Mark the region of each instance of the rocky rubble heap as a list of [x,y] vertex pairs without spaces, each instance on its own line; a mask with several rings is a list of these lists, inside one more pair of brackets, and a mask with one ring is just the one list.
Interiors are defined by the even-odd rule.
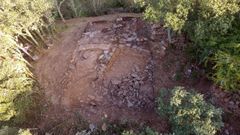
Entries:
[[98,60],[98,64],[96,68],[99,77],[103,77],[103,74],[107,67],[107,65],[111,59],[116,50],[116,47],[114,47],[109,50],[104,50],[100,56],[99,56]]
[[[143,68],[140,69],[139,65],[134,65],[134,67],[127,75],[119,76],[112,78],[108,78],[107,84],[103,84],[104,88],[106,92],[102,92],[102,94],[105,98],[109,102],[118,107],[125,107],[129,108],[149,110],[153,109],[155,104],[154,100],[155,96],[153,84],[153,60],[151,56],[151,45],[149,41],[157,42],[160,41],[159,37],[163,31],[158,25],[154,26],[145,22],[141,18],[127,17],[121,17],[112,22],[101,22],[101,21],[89,23],[79,43],[79,51],[94,50],[99,49],[103,52],[98,56],[97,63],[95,68],[97,72],[99,80],[106,80],[104,72],[108,72],[108,68],[110,64],[113,60],[114,55],[116,55],[119,50],[123,51],[126,49],[130,50],[134,55],[131,56],[135,57],[142,56],[146,57],[146,63],[142,63]],[[162,44],[158,43],[159,47],[155,47],[154,49],[159,48]],[[83,58],[87,59],[87,55],[86,58],[83,54]],[[163,48],[162,51],[166,51]]]
[[150,64],[146,66],[144,71],[140,71],[139,67],[135,66],[135,68],[132,73],[129,74],[129,75],[122,78],[116,78],[112,79],[108,86],[110,98],[111,102],[119,107],[121,107],[126,106],[130,108],[141,109],[153,109],[154,105],[154,90],[152,86],[152,82],[153,80],[152,75],[152,71],[151,73],[153,66]]
[[146,32],[148,31],[150,26],[147,24],[142,20],[139,18],[126,17],[122,18],[119,18],[114,22],[113,26],[114,34],[115,32],[119,44],[124,44],[128,47],[138,48],[136,47],[138,46],[142,46],[147,45],[148,37],[150,32]]

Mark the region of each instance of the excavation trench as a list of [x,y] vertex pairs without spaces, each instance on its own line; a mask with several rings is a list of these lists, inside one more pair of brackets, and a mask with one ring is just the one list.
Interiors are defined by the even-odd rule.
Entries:
[[84,19],[78,22],[74,20],[68,22],[73,28],[62,34],[62,38],[55,44],[58,44],[44,53],[36,64],[36,73],[40,84],[53,107],[49,111],[60,114],[57,116],[67,116],[72,113],[78,113],[90,123],[100,123],[103,117],[109,119],[110,121],[126,119],[136,121],[149,121],[159,127],[163,131],[167,129],[165,122],[160,119],[155,113],[155,99],[157,96],[158,81],[154,72],[157,67],[155,66],[164,55],[166,45],[163,39],[166,39],[164,29],[159,25],[148,24],[136,15],[130,14],[124,15],[115,15],[92,18],[88,20]]

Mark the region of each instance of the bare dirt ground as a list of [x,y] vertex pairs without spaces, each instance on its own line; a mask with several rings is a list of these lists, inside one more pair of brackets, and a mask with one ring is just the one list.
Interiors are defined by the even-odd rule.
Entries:
[[[206,90],[213,89],[211,83],[205,79],[193,79],[190,74],[195,70],[201,73],[193,66],[188,64],[182,52],[181,48],[184,43],[183,38],[173,39],[177,45],[178,51],[170,49],[167,43],[166,31],[161,24],[150,24],[142,20],[140,14],[116,14],[97,17],[67,20],[68,29],[61,33],[59,39],[55,42],[53,47],[45,51],[40,58],[35,64],[35,73],[40,84],[50,104],[41,121],[38,128],[46,132],[50,132],[64,121],[70,120],[72,125],[76,120],[77,116],[81,116],[86,121],[100,126],[106,120],[110,122],[115,121],[131,121],[139,123],[146,123],[161,133],[165,133],[169,132],[169,126],[167,121],[157,116],[155,109],[155,100],[158,95],[158,91],[162,88],[172,88],[175,86],[184,86],[188,88],[196,88],[207,96]],[[70,133],[67,128],[65,133]]]

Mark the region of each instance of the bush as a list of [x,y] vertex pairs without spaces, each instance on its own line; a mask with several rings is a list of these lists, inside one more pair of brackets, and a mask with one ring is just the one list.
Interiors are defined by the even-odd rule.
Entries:
[[120,135],[137,135],[131,130],[129,131],[125,131]]
[[238,0],[224,0],[226,1],[206,0],[199,1],[191,0],[174,0],[170,1],[160,0],[135,0],[136,2],[141,4],[142,6],[146,6],[145,14],[145,18],[151,20],[156,21],[160,21],[160,19],[163,19],[166,27],[169,27],[176,31],[180,31],[182,30],[191,32],[195,31],[193,34],[195,38],[203,39],[203,38],[213,34],[225,34],[229,29],[231,27],[235,17],[234,15],[239,12],[240,9]]
[[214,68],[213,80],[218,84],[224,89],[233,91],[237,91],[240,90],[240,40],[240,18],[238,18],[233,24],[232,28],[230,29],[231,33],[226,34],[225,36],[220,38],[216,38],[212,44],[214,47],[215,45],[215,50],[212,49],[214,53],[212,59],[213,63],[215,64],[213,70]]
[[[193,43],[191,47],[195,59],[201,63],[209,63],[206,65],[207,69],[212,69],[216,65],[214,70],[209,70],[211,76],[213,71],[214,76],[212,76],[213,80],[222,87],[227,90],[239,90],[239,83],[240,81],[238,75],[232,76],[228,73],[222,73],[223,69],[228,70],[224,72],[235,72],[237,71],[240,75],[240,70],[236,67],[229,68],[223,66],[230,62],[223,63],[223,61],[218,61],[221,55],[216,53],[224,52],[229,54],[229,56],[240,55],[239,47],[236,48],[228,44],[240,44],[239,35],[239,22],[240,4],[238,0],[203,0],[199,1],[193,0],[173,0],[169,1],[161,0],[136,0],[137,2],[146,7],[145,14],[145,18],[154,21],[158,21],[162,20],[165,22],[165,26],[173,29],[174,31],[186,33]],[[238,49],[238,53],[232,54],[232,49]],[[232,40],[234,36],[238,40]],[[236,62],[237,60],[235,56],[234,58],[236,61],[230,61],[232,62]],[[234,65],[238,65],[238,63],[231,63]],[[238,32],[237,34],[236,29]],[[236,80],[232,81],[229,80]]]
[[141,132],[140,135],[159,135],[159,133],[155,131],[148,127],[147,127],[144,132]]
[[[30,101],[31,100],[24,97],[30,95],[28,94],[23,94],[26,93],[31,93],[34,81],[31,78],[31,73],[28,68],[26,62],[23,58],[22,55],[15,42],[10,36],[2,35],[0,38],[0,58],[1,56],[0,63],[0,95],[0,121],[6,121],[18,114],[19,109],[24,109],[20,107],[15,106],[21,102],[19,101],[24,101],[23,99],[29,100]],[[22,99],[21,97],[20,99],[19,95],[23,95]],[[15,100],[18,99],[20,100]]]
[[0,128],[0,135],[32,135],[29,129],[21,129],[10,127],[5,126],[5,127]]
[[[188,92],[182,87],[175,87],[174,89],[170,91],[166,90],[161,90],[161,94],[157,101],[158,103],[158,107],[157,109],[160,115],[167,116],[169,119],[172,126],[172,130],[174,134],[181,135],[188,135],[192,134],[201,135],[212,135],[216,134],[219,129],[223,126],[222,119],[221,115],[222,113],[221,109],[217,109],[212,105],[204,101],[203,96],[203,95],[195,93],[196,92]],[[165,100],[167,99],[169,95],[168,93],[170,93],[170,100]]]
[[22,54],[23,48],[27,46],[18,40],[21,37],[25,41],[32,45],[40,45],[38,39],[41,35],[43,26],[49,27],[48,26],[52,20],[49,12],[52,8],[52,3],[47,0],[34,0],[36,1],[22,0],[13,1],[5,0],[0,0],[0,60],[0,122],[4,121],[4,122],[18,118],[13,120],[20,120],[21,123],[25,116],[22,112],[28,111],[32,104],[32,100],[31,96],[33,92],[33,89],[35,82],[31,73],[28,67],[29,63],[24,59]]
[[34,38],[34,34],[31,32],[34,31],[39,35],[44,31],[41,31],[44,26],[48,27],[53,21],[52,17],[51,16],[51,11],[53,7],[53,5],[51,1],[45,0],[37,0],[33,1],[25,0],[12,1],[0,0],[0,20],[4,20],[4,21],[0,23],[0,28],[1,32],[10,35],[14,37],[17,36],[22,36],[28,41],[32,40],[33,44],[39,45],[36,38]]
[[[148,127],[145,129],[145,130],[138,134],[141,135],[159,135],[159,133],[155,131]],[[122,135],[138,135],[131,130],[130,131],[126,131],[122,132]]]
[[214,58],[215,64],[216,62],[214,69],[216,70],[215,73],[213,77],[214,81],[218,84],[223,88],[234,91],[240,90],[240,56],[238,55],[233,55],[233,54],[221,51],[220,51],[216,53]]
[[19,135],[32,135],[29,129],[20,129],[18,132]]
[[[106,14],[104,13],[112,8],[117,8],[121,7],[129,10],[136,11],[140,11],[140,7],[136,4],[135,5],[134,0],[65,0],[63,5],[62,3],[62,6],[61,11],[65,19],[66,18],[71,18],[85,16],[92,16]],[[59,2],[64,0],[55,0]]]

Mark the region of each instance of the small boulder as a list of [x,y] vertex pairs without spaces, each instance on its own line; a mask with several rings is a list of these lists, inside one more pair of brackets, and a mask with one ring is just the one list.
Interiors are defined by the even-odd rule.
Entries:
[[111,82],[113,85],[117,85],[121,83],[121,80],[114,78],[116,79],[112,79]]

